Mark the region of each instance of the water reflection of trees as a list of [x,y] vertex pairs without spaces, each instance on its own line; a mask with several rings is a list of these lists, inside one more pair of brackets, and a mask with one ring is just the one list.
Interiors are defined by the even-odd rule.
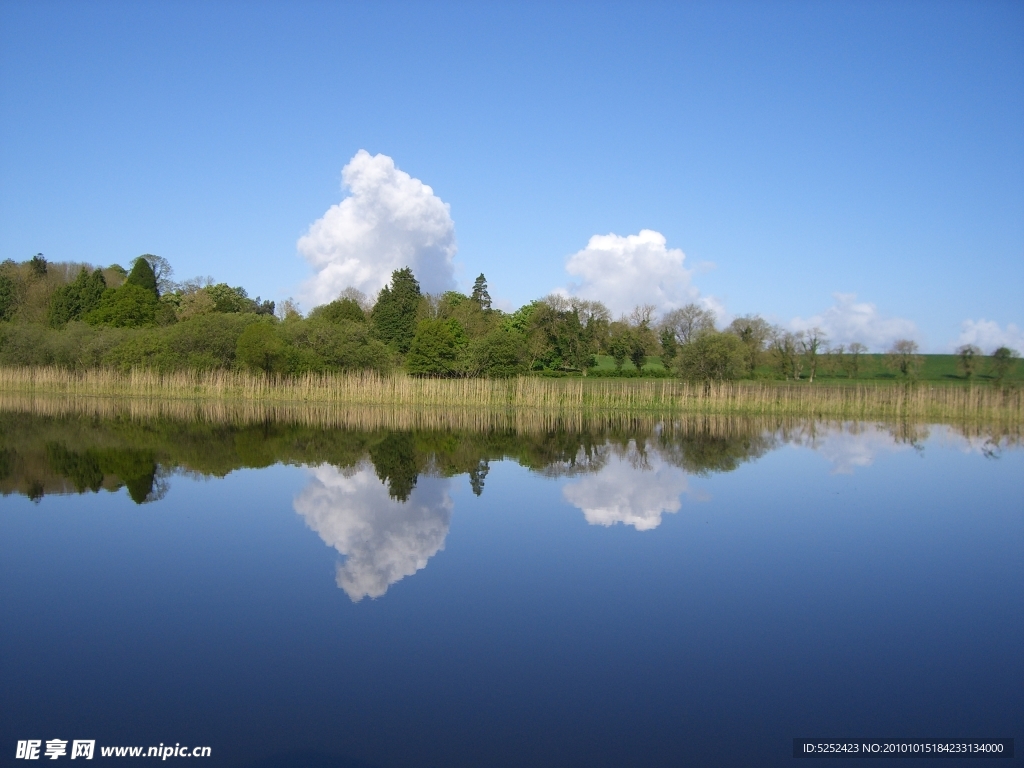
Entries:
[[[47,494],[126,490],[136,504],[157,499],[166,491],[168,475],[223,476],[236,469],[282,464],[329,465],[343,471],[367,461],[394,501],[408,501],[421,476],[452,477],[466,474],[474,493],[482,495],[491,463],[509,460],[545,476],[573,478],[598,473],[614,459],[623,459],[637,472],[653,470],[652,456],[693,476],[729,472],[783,444],[794,443],[817,449],[836,444],[838,434],[850,443],[922,446],[929,433],[927,425],[904,423],[876,425],[823,423],[810,420],[742,419],[699,417],[662,422],[657,419],[609,415],[591,420],[546,418],[526,423],[526,427],[375,429],[335,428],[315,424],[267,420],[245,422],[148,418],[125,413],[106,418],[94,413],[35,414],[0,410],[0,492],[38,499]],[[957,430],[970,445],[989,457],[1019,443],[1019,431],[969,425]],[[850,467],[865,460],[850,459]]]

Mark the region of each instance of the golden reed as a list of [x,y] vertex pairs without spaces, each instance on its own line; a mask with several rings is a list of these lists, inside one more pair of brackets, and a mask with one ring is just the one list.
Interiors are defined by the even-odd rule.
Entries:
[[188,408],[324,409],[375,410],[421,409],[426,420],[430,412],[457,413],[531,410],[569,414],[619,413],[664,417],[687,414],[791,417],[851,420],[868,419],[998,423],[1016,428],[1024,422],[1024,398],[1021,388],[1004,390],[988,386],[975,387],[884,384],[823,384],[755,382],[721,382],[706,386],[668,379],[550,379],[530,377],[511,379],[424,379],[401,375],[383,376],[369,372],[283,376],[264,376],[232,371],[194,371],[163,373],[139,369],[126,373],[108,370],[71,371],[53,367],[4,367],[0,369],[0,394],[68,398],[96,397],[156,401]]

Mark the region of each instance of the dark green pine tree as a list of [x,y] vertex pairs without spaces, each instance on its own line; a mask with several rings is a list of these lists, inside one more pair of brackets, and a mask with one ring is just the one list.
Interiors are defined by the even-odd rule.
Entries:
[[60,328],[69,322],[81,319],[83,315],[98,307],[106,288],[106,283],[101,270],[97,269],[90,274],[84,267],[73,282],[56,290],[51,298],[48,310],[48,321],[52,328]]
[[484,310],[491,310],[491,298],[488,293],[487,284],[484,274],[482,272],[475,280],[471,296],[471,300],[475,302]]
[[404,355],[409,349],[416,331],[416,313],[421,297],[420,286],[409,267],[393,271],[391,286],[386,286],[380,293],[371,313],[372,326],[377,337]]
[[159,298],[159,292],[157,286],[157,280],[151,265],[144,257],[139,257],[134,261],[132,269],[127,278],[125,283],[129,285],[136,285],[148,291],[152,292],[155,297]]

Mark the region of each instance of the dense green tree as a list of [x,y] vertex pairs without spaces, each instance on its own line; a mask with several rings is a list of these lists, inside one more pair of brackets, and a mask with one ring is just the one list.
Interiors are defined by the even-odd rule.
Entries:
[[0,322],[12,320],[17,304],[17,296],[15,282],[6,274],[0,271]]
[[454,376],[464,373],[465,365],[461,359],[462,355],[466,348],[467,340],[461,327],[455,320],[427,319],[419,322],[406,358],[406,368],[412,375],[435,376]]
[[736,334],[710,331],[695,335],[688,344],[681,345],[675,365],[675,373],[686,380],[704,383],[706,393],[710,391],[711,383],[717,381],[736,379],[742,376],[748,364],[749,349]]
[[607,347],[609,353],[613,358],[617,370],[621,370],[627,358],[632,362],[637,371],[641,370],[646,363],[648,347],[652,343],[645,331],[644,326],[633,326],[625,322],[616,322],[611,324],[610,337]]
[[71,321],[79,319],[99,306],[106,290],[106,282],[101,270],[97,269],[92,272],[82,268],[74,281],[55,290],[51,296],[48,314],[48,322],[51,327],[59,328]]
[[280,369],[281,364],[285,357],[285,345],[269,322],[255,322],[248,326],[240,335],[237,342],[235,356],[238,361],[251,369],[268,374]]
[[145,259],[153,271],[157,290],[160,295],[164,295],[174,291],[176,286],[172,279],[173,273],[173,269],[166,258],[152,254],[144,254],[140,258]]
[[332,322],[319,315],[315,314],[307,319],[278,325],[278,332],[292,349],[288,371],[298,373],[310,371],[353,370],[373,370],[384,372],[390,369],[392,354],[387,346],[372,337],[366,324],[347,320]]
[[46,275],[48,271],[48,263],[43,254],[39,253],[31,258],[28,263],[32,274],[36,277],[42,277]]
[[411,270],[407,267],[393,272],[391,284],[382,288],[371,313],[371,322],[377,337],[403,354],[408,351],[416,332],[416,317],[421,295],[420,287]]
[[156,276],[151,265],[144,256],[140,256],[133,262],[133,266],[126,279],[125,284],[137,286],[152,293],[155,299],[159,297],[159,293]]
[[[603,315],[595,311],[589,302],[572,300],[556,295],[552,295],[539,302],[534,303],[528,313],[527,336],[527,348],[533,361],[530,367],[535,367],[537,363],[548,369],[586,372],[595,362],[594,355],[598,347],[595,330],[608,318],[606,309]],[[516,327],[517,318],[514,314],[512,328]]]
[[525,339],[522,334],[499,327],[473,345],[472,354],[474,373],[494,378],[507,378],[526,373],[526,360]]
[[366,315],[361,306],[354,300],[350,298],[340,298],[327,304],[314,308],[310,314],[310,318],[321,318],[332,323],[339,323],[345,321],[361,323],[366,323]]
[[662,327],[659,334],[659,339],[662,349],[662,354],[663,362],[669,365],[676,355],[678,350],[679,344],[675,333],[669,328]]
[[159,303],[154,289],[149,290],[135,283],[127,281],[121,287],[106,291],[97,307],[83,316],[84,320],[93,325],[108,325],[116,327],[137,327],[154,324]]
[[231,287],[224,283],[220,283],[202,288],[213,301],[213,311],[227,313],[238,313],[254,311],[254,302],[249,298],[245,289],[241,287]]

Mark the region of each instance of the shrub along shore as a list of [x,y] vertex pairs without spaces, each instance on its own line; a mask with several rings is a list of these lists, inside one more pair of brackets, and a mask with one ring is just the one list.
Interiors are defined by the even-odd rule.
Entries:
[[350,407],[506,410],[529,409],[566,412],[600,412],[766,416],[792,416],[837,419],[859,419],[990,422],[1012,425],[1024,424],[1024,392],[1019,388],[880,383],[827,384],[823,383],[726,381],[693,383],[675,379],[610,379],[576,378],[554,379],[526,376],[504,379],[466,378],[422,378],[399,374],[381,374],[370,371],[350,373],[313,373],[291,376],[225,370],[162,372],[138,369],[127,372],[104,369],[72,371],[54,367],[0,367],[0,393],[8,396],[134,398],[154,400]]

